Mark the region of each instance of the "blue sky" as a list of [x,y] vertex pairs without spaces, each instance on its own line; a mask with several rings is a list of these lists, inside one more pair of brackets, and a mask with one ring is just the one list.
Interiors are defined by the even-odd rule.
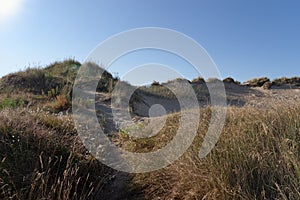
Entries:
[[[17,2],[12,5],[8,5],[11,0],[0,0],[0,76],[31,66],[44,66],[50,63],[68,58],[74,58],[82,62],[97,45],[110,36],[129,29],[143,27],[161,27],[173,29],[191,37],[204,47],[216,63],[223,78],[230,76],[239,80],[244,81],[254,77],[267,76],[271,78],[286,76],[300,76],[300,1],[256,0],[251,1],[237,0],[189,0],[185,1],[173,0],[94,0],[80,1],[54,0],[50,1],[28,0],[13,0]],[[151,53],[147,56],[146,52],[142,55],[130,56],[111,70],[122,75],[133,65],[145,62],[156,62],[170,56],[158,55]],[[198,77],[188,66],[179,61],[176,68],[188,78]],[[170,63],[174,65],[177,59],[173,59]]]

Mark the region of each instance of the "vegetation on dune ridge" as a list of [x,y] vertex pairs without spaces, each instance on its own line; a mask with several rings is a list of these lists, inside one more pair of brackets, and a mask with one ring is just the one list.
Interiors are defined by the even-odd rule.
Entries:
[[67,94],[70,90],[69,85],[71,85],[75,78],[77,70],[81,64],[73,60],[67,60],[62,62],[56,62],[52,64],[45,68],[28,68],[24,71],[22,71],[5,76],[1,79],[0,86],[0,91],[5,92],[16,93],[21,91],[36,94],[45,94],[53,89],[57,92],[64,92]]
[[300,86],[300,77],[291,77],[293,78],[281,77],[283,78],[278,78],[273,80],[272,82],[273,84],[278,86],[286,84],[290,85],[291,83],[291,85]]
[[[60,62],[55,62],[43,68],[27,68],[26,70],[10,74],[5,76],[0,79],[0,93],[21,93],[19,92],[31,93],[37,95],[42,95],[42,94],[55,96],[61,94],[71,96],[73,85],[79,69],[82,65],[78,61],[71,59]],[[291,85],[300,86],[300,78],[296,77],[288,78],[284,77],[275,79],[272,81],[266,77],[249,80],[242,84],[230,77],[228,77],[223,80],[224,83],[233,83],[239,85],[247,85],[253,87],[262,87],[266,82],[270,82],[274,85],[278,86],[285,85]],[[96,64],[89,63],[84,66],[89,66],[85,69],[85,73],[97,74],[102,73],[102,77],[94,77],[99,79],[98,91],[111,92],[118,79],[113,77],[110,73],[104,70]],[[172,83],[177,83],[185,80],[193,85],[202,85],[210,82],[221,81],[215,78],[210,78],[206,80],[200,77],[190,80],[180,78],[166,82],[161,84],[155,81],[152,84],[151,89]],[[81,82],[88,84],[89,81],[95,81],[93,80],[87,80],[82,77]]]
[[[77,61],[71,59],[60,62],[55,62],[43,68],[29,68],[24,71],[10,74],[1,78],[0,81],[0,108],[13,107],[35,106],[34,105],[43,107],[47,110],[55,112],[70,110],[71,104],[73,86],[76,77],[78,85],[85,87],[90,85],[97,81],[98,84],[97,91],[111,93],[119,80],[103,69],[96,64],[88,63],[83,66]],[[203,78],[199,77],[190,81],[186,79],[179,78],[165,83],[153,82],[150,87],[143,86],[138,88],[134,95],[134,99],[141,99],[139,96],[143,95],[169,99],[176,99],[175,95],[167,86],[174,85],[179,88],[180,88],[182,82],[186,82],[192,85],[198,98],[207,100],[209,95],[206,84],[217,82],[221,82],[222,81],[215,78],[211,78],[205,81]],[[224,84],[234,84],[242,86],[258,87],[262,87],[265,89],[269,89],[273,86],[282,86],[286,85],[293,86],[300,86],[300,78],[296,77],[286,78],[285,77],[271,81],[267,77],[249,80],[242,84],[232,78],[228,77],[223,80]],[[80,67],[83,73],[81,77],[76,76]],[[179,93],[183,96],[185,95],[185,90],[178,89]],[[96,75],[101,73],[101,77]],[[134,87],[129,85],[128,87]]]
[[97,90],[103,92],[111,92],[114,85],[119,79],[113,77],[111,74],[104,70],[96,64],[88,63],[83,66],[77,61],[73,60],[64,60],[66,61],[52,63],[44,68],[27,68],[26,70],[10,74],[5,76],[0,79],[0,109],[6,108],[27,107],[40,107],[53,112],[57,112],[70,110],[71,104],[73,86],[76,78],[78,82],[86,84],[93,80],[87,80],[82,77],[81,78],[77,77],[78,70],[85,67],[85,73],[96,74],[102,73],[102,77],[95,77],[98,83]]
[[88,63],[83,66],[78,61],[72,60],[66,60],[61,62],[56,62],[47,66],[44,68],[28,68],[24,71],[13,73],[3,77],[0,82],[0,92],[5,93],[11,93],[26,92],[36,94],[45,94],[52,93],[52,95],[61,94],[67,95],[71,96],[72,89],[76,76],[78,79],[77,75],[79,68],[84,68],[85,73],[90,73],[95,75],[101,72],[103,76],[95,78],[101,78],[98,89],[106,93],[109,90],[108,85],[109,81],[114,78],[111,74],[104,70],[96,64]]

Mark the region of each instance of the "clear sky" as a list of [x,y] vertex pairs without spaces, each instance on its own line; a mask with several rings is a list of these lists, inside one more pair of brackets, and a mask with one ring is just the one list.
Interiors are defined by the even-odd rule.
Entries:
[[[92,0],[80,1],[54,0],[50,1],[36,0],[0,0],[0,76],[31,66],[44,66],[50,63],[68,58],[74,58],[82,62],[88,56],[89,52],[101,42],[110,36],[129,29],[143,27],[161,27],[173,29],[192,37],[206,49],[217,65],[223,78],[230,76],[242,81],[255,77],[266,76],[271,78],[286,76],[300,76],[300,1],[258,0],[218,0],[134,0]],[[131,63],[128,57],[126,63],[118,62],[121,74],[127,71],[126,66]],[[192,70],[187,70],[185,75],[189,78],[195,77]],[[176,66],[182,70],[185,70],[183,66]],[[132,60],[141,56],[133,56]],[[156,61],[148,58],[149,61]]]

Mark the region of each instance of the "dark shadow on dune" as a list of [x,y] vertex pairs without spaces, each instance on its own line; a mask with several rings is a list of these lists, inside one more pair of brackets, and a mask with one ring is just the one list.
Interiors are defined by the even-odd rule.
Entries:
[[271,86],[271,90],[274,89],[288,90],[289,89],[300,89],[300,85],[296,86],[298,85],[291,85],[285,84],[287,85],[283,85],[277,86],[275,85]]

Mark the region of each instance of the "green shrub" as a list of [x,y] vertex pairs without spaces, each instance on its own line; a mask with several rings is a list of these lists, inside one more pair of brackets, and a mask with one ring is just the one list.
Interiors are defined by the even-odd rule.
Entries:
[[0,103],[0,109],[11,108],[15,108],[13,109],[20,107],[24,107],[25,103],[25,100],[22,98],[7,98],[3,99]]

